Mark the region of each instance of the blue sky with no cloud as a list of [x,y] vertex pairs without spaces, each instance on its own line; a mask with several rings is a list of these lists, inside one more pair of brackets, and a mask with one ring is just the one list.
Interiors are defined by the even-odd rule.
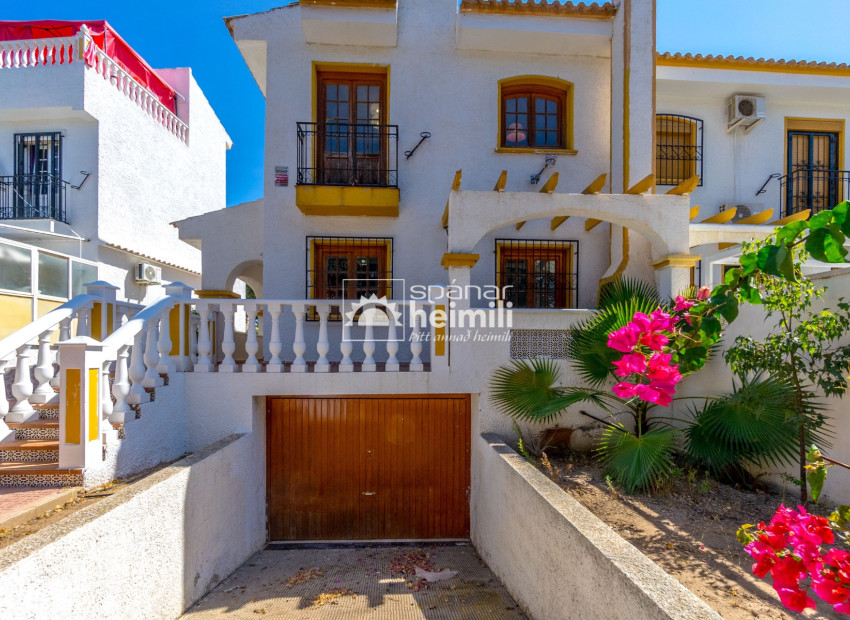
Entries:
[[[264,101],[223,22],[221,17],[260,11],[287,4],[286,0],[150,0],[143,2],[119,2],[103,0],[40,0],[36,3],[4,3],[0,18],[10,20],[49,19],[105,19],[154,67],[191,66],[196,78],[235,143],[227,162],[227,204],[231,205],[261,197],[263,190],[263,161]],[[845,44],[847,27],[850,22],[850,0],[669,0],[657,0],[657,38],[659,51],[728,54],[748,56],[850,62],[850,47]]]

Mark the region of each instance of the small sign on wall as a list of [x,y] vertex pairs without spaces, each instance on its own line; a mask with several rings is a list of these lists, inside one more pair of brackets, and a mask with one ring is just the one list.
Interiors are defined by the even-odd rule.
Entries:
[[279,186],[284,187],[288,186],[289,178],[288,171],[288,167],[284,166],[275,166],[275,186]]

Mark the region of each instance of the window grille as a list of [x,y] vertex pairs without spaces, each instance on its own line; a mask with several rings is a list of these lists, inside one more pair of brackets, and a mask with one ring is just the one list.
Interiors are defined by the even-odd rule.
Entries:
[[510,302],[514,308],[539,308],[543,309],[574,308],[576,304],[578,273],[578,241],[516,240],[496,239],[496,281],[501,290],[505,303]]
[[699,119],[675,114],[658,114],[656,118],[656,182],[660,185],[677,185],[695,175],[699,175],[699,186],[703,185],[704,180],[703,163],[703,121]]
[[[306,294],[308,299],[320,299],[357,301],[363,296],[368,297],[372,296],[392,298],[392,237],[345,237],[309,236],[307,240],[307,263]],[[340,306],[332,306],[329,319],[338,321],[341,317]],[[309,320],[318,319],[314,307],[308,315]]]

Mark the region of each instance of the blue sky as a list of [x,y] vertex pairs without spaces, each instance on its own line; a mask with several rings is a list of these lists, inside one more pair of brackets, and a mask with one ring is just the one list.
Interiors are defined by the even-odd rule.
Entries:
[[[98,0],[40,0],[35,4],[5,2],[0,18],[8,20],[51,19],[105,19],[154,67],[192,66],[195,76],[235,143],[228,155],[227,204],[232,205],[262,196],[263,152],[263,99],[224,24],[221,17],[259,11],[286,4],[288,0],[152,0],[129,2]],[[680,0],[657,0],[657,37],[659,50],[850,62],[850,47],[843,43],[850,18],[850,0]]]

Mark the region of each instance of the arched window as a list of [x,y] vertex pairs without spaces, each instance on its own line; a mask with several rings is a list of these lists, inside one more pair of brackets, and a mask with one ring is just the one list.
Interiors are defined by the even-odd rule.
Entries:
[[572,149],[571,113],[572,101],[572,85],[568,82],[552,78],[528,76],[507,79],[500,82],[500,130],[499,149],[515,149],[552,151]]

